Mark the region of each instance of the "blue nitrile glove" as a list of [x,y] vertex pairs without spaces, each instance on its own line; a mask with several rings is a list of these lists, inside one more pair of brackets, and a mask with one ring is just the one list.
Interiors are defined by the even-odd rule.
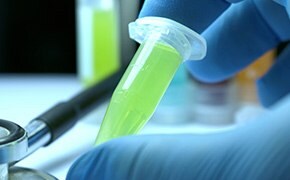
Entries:
[[285,101],[266,113],[257,120],[246,125],[230,131],[204,135],[157,135],[135,136],[121,138],[110,141],[92,150],[77,160],[70,169],[66,179],[71,180],[71,179],[84,180],[194,180],[290,180],[290,133],[289,129],[290,125],[290,95]]
[[[204,31],[203,35],[207,41],[208,50],[207,55],[203,61],[187,61],[189,71],[200,80],[208,82],[215,82],[223,80],[232,76],[239,71],[244,68],[268,50],[276,47],[280,42],[290,40],[290,20],[284,7],[271,0],[245,0],[245,1],[232,5],[229,9],[214,22],[209,28]],[[283,96],[290,91],[290,70],[289,47],[288,51],[280,57],[269,72],[257,82],[262,104],[268,107]]]
[[193,0],[195,1],[189,0],[145,0],[144,4],[140,13],[139,17],[151,16],[155,16],[168,18],[176,21],[194,30],[199,33],[203,31],[221,14],[229,7],[231,3],[242,1],[243,0]]
[[[188,68],[191,73],[201,81],[212,82],[220,81],[230,77],[240,70],[244,68],[251,63],[266,51],[276,46],[282,41],[286,41],[290,39],[290,21],[285,10],[285,8],[271,0],[248,0],[236,4],[231,7],[213,24],[206,30],[203,34],[207,41],[208,47],[208,51],[207,55],[203,61],[191,61],[187,62]],[[170,18],[187,26],[200,33],[204,31],[218,16],[230,6],[230,2],[238,2],[239,0],[234,1],[216,0],[193,1],[189,0],[146,0],[139,17],[150,16],[158,16]],[[290,74],[285,68],[281,72],[278,67],[274,67],[275,70],[268,73],[267,76],[258,81],[258,87],[261,101],[264,106],[269,106],[285,95],[285,92],[290,92],[290,78],[287,78]],[[269,83],[268,78],[275,79],[282,74],[285,81],[274,81]],[[289,5],[287,0],[276,0],[278,1],[289,9]],[[284,61],[286,65],[290,61]]]

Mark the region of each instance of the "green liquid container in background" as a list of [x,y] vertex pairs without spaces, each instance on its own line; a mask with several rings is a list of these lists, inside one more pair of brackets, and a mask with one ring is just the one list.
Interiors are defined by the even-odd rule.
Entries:
[[187,59],[200,59],[204,57],[206,50],[205,40],[192,30],[174,21],[165,18],[153,17],[138,18],[135,22],[129,24],[130,37],[140,43],[141,45],[133,58],[126,71],[114,92],[101,126],[97,139],[97,145],[117,137],[133,134],[137,133],[146,123],[150,119],[181,63]]
[[118,20],[118,4],[113,0],[79,0],[77,6],[77,28],[78,60],[78,73],[80,78],[84,85],[90,86],[99,82],[103,80],[107,77],[111,75],[119,69],[121,65],[120,60],[120,56]]

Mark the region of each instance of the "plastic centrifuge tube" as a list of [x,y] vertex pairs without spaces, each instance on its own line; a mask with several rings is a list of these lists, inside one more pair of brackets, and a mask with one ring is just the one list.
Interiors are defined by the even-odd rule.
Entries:
[[129,24],[129,29],[130,37],[140,43],[141,45],[133,58],[126,71],[114,92],[104,118],[98,135],[96,145],[100,144],[113,138],[137,133],[145,124],[149,120],[166,90],[180,64],[187,59],[193,59],[198,60],[204,57],[206,50],[206,44],[204,39],[199,35],[190,29],[172,20],[158,17],[143,17]]

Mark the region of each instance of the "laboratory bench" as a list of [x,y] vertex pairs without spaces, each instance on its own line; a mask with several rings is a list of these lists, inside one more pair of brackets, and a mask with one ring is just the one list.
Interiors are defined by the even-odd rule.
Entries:
[[[13,121],[23,127],[31,120],[57,103],[63,101],[67,100],[84,89],[77,77],[73,74],[0,74],[0,119]],[[93,148],[95,139],[99,129],[100,123],[107,107],[107,103],[105,103],[79,121],[71,130],[47,147],[41,148],[34,153],[17,164],[19,166],[45,171],[60,179],[65,179],[66,174],[70,166],[77,157],[89,150]],[[193,123],[167,124],[161,123],[149,122],[142,131],[141,134],[149,134],[156,133],[160,134],[173,133],[207,133],[231,130],[236,127],[236,123],[222,126],[211,126]],[[259,107],[246,105],[238,114],[239,118],[251,115],[256,115],[262,111]]]

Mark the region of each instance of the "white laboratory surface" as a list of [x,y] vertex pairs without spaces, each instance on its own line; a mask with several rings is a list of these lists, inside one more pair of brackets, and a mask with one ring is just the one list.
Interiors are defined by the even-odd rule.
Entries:
[[[68,99],[82,90],[82,86],[75,75],[70,75],[58,74],[50,75],[30,74],[26,75],[20,74],[0,74],[0,119],[12,121],[23,127],[31,120],[57,103]],[[104,105],[83,119],[72,129],[53,143],[47,147],[42,148],[37,151],[17,164],[19,166],[31,168],[44,171],[49,173],[60,179],[65,179],[68,169],[75,159],[87,151],[93,148],[95,139],[98,132],[100,122],[106,108],[105,103]],[[143,134],[158,133],[204,133],[229,130],[235,127],[233,125],[218,127],[210,127],[193,124],[170,125],[166,125],[154,123],[149,123],[141,133]]]

